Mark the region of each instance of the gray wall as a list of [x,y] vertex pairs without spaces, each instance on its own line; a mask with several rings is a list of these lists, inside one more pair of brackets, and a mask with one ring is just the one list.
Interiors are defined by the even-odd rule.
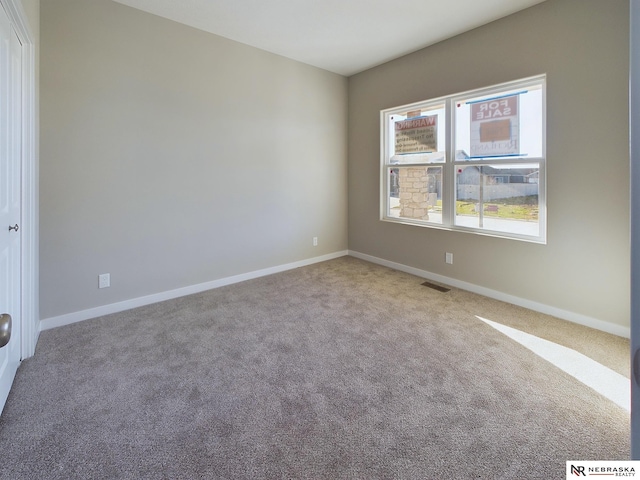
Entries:
[[[629,278],[630,274],[629,221],[629,130],[628,113],[629,33],[629,0],[549,0],[534,7],[349,78],[349,249],[428,271],[618,325],[629,327]],[[379,222],[379,110],[391,107],[535,75],[547,73],[548,245],[542,245],[470,234]],[[445,252],[454,252],[454,265],[445,265]]]
[[[41,3],[41,118],[40,265],[41,319],[337,252],[347,248],[347,80],[343,77],[246,46],[106,0],[48,0]],[[111,288],[97,288],[100,273],[111,273]],[[319,236],[319,247],[312,247],[312,236]]]
[[[350,78],[344,78],[123,6],[108,0],[48,0],[41,5],[41,120],[40,259],[41,319],[318,256],[347,248],[347,187],[350,249],[623,326],[629,326],[628,51],[628,2],[624,0],[549,0],[532,8]],[[538,74],[548,74],[548,245],[543,245],[379,222],[379,109]],[[97,274],[112,274],[112,288],[97,289]],[[444,251],[454,252],[455,265],[444,264]],[[28,14],[38,2],[23,0]],[[320,246],[311,247],[311,236],[319,236]],[[347,186],[347,101],[349,154]]]
[[27,16],[31,32],[35,38],[37,45],[39,36],[39,23],[40,0],[21,0],[21,3]]

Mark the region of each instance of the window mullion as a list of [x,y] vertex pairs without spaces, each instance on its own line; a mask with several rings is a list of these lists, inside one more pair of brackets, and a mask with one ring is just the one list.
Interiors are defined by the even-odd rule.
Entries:
[[446,105],[445,114],[447,119],[446,124],[446,148],[447,152],[446,159],[446,163],[444,171],[443,190],[443,225],[449,227],[453,226],[455,198],[455,173],[454,169],[455,153],[454,123],[452,104],[452,100],[447,100]]

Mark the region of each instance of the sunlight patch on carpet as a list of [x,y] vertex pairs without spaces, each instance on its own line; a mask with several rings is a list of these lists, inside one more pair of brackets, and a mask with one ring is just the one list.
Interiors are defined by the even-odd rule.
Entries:
[[504,325],[476,316],[479,319],[512,339],[588,386],[626,410],[630,412],[630,380],[622,375],[578,352],[569,348]]

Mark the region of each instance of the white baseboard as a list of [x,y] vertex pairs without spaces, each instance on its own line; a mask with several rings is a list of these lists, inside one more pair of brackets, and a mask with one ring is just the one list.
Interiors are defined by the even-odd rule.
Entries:
[[367,261],[408,273],[443,284],[448,285],[549,315],[578,324],[626,338],[630,338],[630,328],[621,326],[573,312],[568,311],[511,295],[484,287],[437,274],[351,250],[338,252],[291,263],[277,266],[194,285],[102,306],[40,320],[39,331],[42,331],[98,317],[192,294],[309,265],[349,255]]
[[630,338],[630,328],[621,326],[573,312],[518,297],[484,287],[426,271],[351,250],[348,255],[373,263],[411,274],[426,279],[465,290],[508,303],[512,304],[598,330],[626,338]]
[[39,331],[43,331],[118,312],[205,291],[289,270],[314,264],[348,255],[348,251],[341,251],[295,262],[246,273],[185,287],[102,306],[49,318],[41,320],[39,326]]

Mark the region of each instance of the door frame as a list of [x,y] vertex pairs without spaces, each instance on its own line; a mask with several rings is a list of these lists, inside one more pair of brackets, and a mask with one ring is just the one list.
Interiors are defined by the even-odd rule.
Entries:
[[630,80],[629,84],[630,160],[630,203],[631,213],[630,217],[631,245],[631,314],[630,322],[631,344],[631,459],[640,461],[640,289],[640,212],[640,89],[638,85],[640,81],[640,48],[637,44],[640,40],[640,0],[630,0]]
[[36,47],[34,37],[25,12],[20,0],[0,0],[22,45],[22,112],[21,199],[21,314],[21,360],[33,356],[39,334],[38,265],[38,171],[36,97],[36,82],[35,73]]

